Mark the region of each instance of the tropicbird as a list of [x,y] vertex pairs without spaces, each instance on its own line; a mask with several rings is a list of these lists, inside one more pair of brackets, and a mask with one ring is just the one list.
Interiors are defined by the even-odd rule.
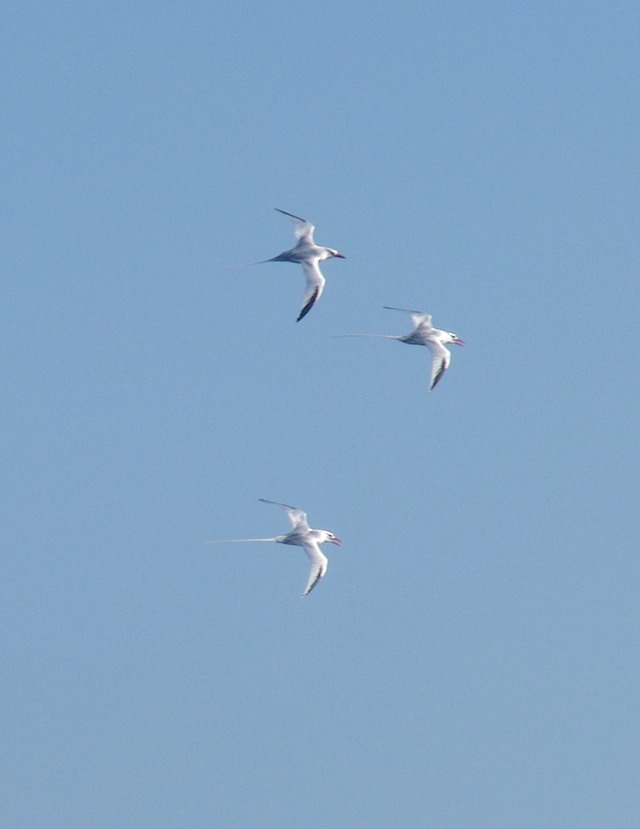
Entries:
[[386,338],[409,344],[425,346],[430,350],[432,357],[432,366],[429,390],[433,390],[449,366],[451,359],[451,354],[445,346],[451,344],[463,346],[465,342],[453,333],[435,328],[431,325],[432,316],[423,312],[386,306],[385,309],[401,311],[409,314],[415,328],[410,334],[400,336],[376,334],[355,334],[339,335],[345,337],[352,337],[356,336]]
[[319,263],[330,258],[346,258],[343,254],[332,248],[316,245],[313,238],[314,225],[306,220],[282,210],[274,208],[279,212],[288,217],[295,225],[294,231],[298,244],[293,248],[283,252],[273,258],[261,261],[262,263],[283,261],[301,264],[306,278],[306,291],[303,298],[302,306],[296,321],[300,321],[311,309],[322,294],[326,281],[320,270]]
[[326,573],[328,566],[328,559],[322,552],[319,545],[326,542],[340,545],[341,541],[336,535],[329,531],[310,528],[307,519],[307,515],[304,511],[289,505],[260,498],[259,500],[265,503],[281,506],[286,510],[293,530],[287,534],[266,538],[229,539],[220,541],[212,541],[206,542],[212,544],[252,542],[274,542],[303,547],[310,560],[310,568],[308,581],[302,596],[306,596]]

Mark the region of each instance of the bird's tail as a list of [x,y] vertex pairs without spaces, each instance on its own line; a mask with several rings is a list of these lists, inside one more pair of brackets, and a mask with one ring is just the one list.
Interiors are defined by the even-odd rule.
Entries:
[[230,264],[222,266],[225,270],[237,269],[254,266],[254,265],[268,263],[266,262],[279,261],[276,259],[266,259],[268,260],[263,260],[247,262],[235,263]]

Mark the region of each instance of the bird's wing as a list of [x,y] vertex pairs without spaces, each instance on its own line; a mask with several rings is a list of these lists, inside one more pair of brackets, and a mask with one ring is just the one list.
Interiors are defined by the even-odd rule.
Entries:
[[314,244],[313,233],[315,229],[314,225],[304,219],[277,208],[275,208],[277,211],[286,216],[294,223],[294,234],[299,241],[305,241],[313,245]]
[[432,329],[432,315],[424,313],[423,314],[415,313],[411,315],[412,323],[416,326],[416,330],[429,331]]
[[426,343],[432,355],[432,366],[429,390],[433,390],[449,366],[451,358],[450,352],[438,341],[429,341]]
[[384,338],[389,339],[393,339],[398,340],[403,338],[401,336],[393,335],[388,335],[365,333],[348,333],[350,334],[338,335],[331,335],[335,338],[360,337]]
[[323,291],[326,281],[320,270],[317,258],[301,262],[306,278],[306,290],[303,299],[301,309],[296,321],[299,321],[308,314],[312,307],[320,297]]
[[280,502],[276,502],[266,499],[260,498],[259,500],[263,502],[280,506],[285,509],[293,529],[297,531],[308,531],[309,527],[307,519],[307,515],[304,511],[292,506]]
[[423,312],[406,309],[404,309],[388,306],[382,306],[388,310],[394,310],[401,311],[410,315],[412,322],[416,328],[420,327],[424,325],[429,328],[431,327],[431,322],[432,316]]
[[313,540],[309,540],[302,545],[310,560],[310,568],[308,581],[305,589],[302,595],[306,596],[326,573],[328,566],[328,559],[321,551],[317,542]]
[[222,544],[233,543],[256,542],[274,542],[279,539],[276,537],[271,537],[267,538],[253,538],[235,539],[213,540],[208,540],[203,543],[210,544]]

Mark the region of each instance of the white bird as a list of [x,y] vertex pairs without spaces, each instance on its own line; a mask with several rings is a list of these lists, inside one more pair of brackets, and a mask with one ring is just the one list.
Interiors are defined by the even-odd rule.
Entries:
[[336,535],[329,531],[312,529],[309,526],[306,513],[299,509],[282,503],[260,498],[261,502],[282,506],[286,511],[293,529],[289,534],[266,538],[229,539],[221,541],[209,541],[210,544],[250,542],[274,542],[303,547],[310,560],[310,568],[308,581],[302,596],[306,596],[326,573],[328,566],[328,559],[322,552],[319,545],[326,542],[340,545],[341,541]]
[[291,262],[301,264],[306,277],[306,291],[303,298],[302,306],[296,321],[300,321],[311,309],[322,294],[326,281],[320,270],[319,263],[330,258],[346,258],[343,254],[332,248],[316,245],[313,238],[314,225],[303,219],[280,209],[274,208],[279,212],[288,217],[295,225],[294,233],[298,242],[295,247],[263,262]]
[[348,337],[357,336],[387,338],[410,344],[425,346],[430,350],[432,357],[432,366],[429,390],[433,390],[451,363],[451,354],[445,346],[449,344],[464,345],[464,341],[453,333],[435,328],[431,325],[432,316],[423,312],[384,306],[384,309],[402,311],[410,315],[415,328],[410,334],[399,336],[375,334],[348,334],[339,336]]

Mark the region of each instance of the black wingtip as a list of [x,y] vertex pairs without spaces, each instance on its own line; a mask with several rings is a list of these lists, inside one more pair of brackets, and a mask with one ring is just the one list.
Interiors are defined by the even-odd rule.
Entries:
[[442,365],[436,375],[430,388],[430,390],[433,390],[436,386],[444,374],[446,369],[445,370],[444,365]]
[[309,300],[300,312],[296,320],[298,322],[304,318],[309,312],[315,303],[318,297],[319,293],[319,288],[316,289]]
[[301,217],[298,216],[287,211],[283,210],[279,208],[274,208],[276,211],[296,221],[301,222],[305,222],[306,224],[306,220]]
[[309,587],[305,589],[305,592],[300,596],[303,598],[309,595],[310,593],[316,586],[321,579],[323,574],[319,571],[317,576],[313,583]]

